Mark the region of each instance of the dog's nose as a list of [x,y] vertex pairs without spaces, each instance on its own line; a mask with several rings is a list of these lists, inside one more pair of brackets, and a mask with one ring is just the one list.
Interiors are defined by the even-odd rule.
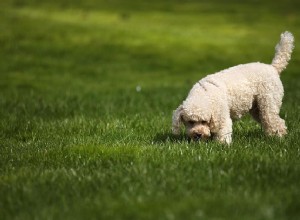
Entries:
[[195,140],[197,141],[201,139],[202,135],[203,134],[197,133],[193,135],[194,140]]

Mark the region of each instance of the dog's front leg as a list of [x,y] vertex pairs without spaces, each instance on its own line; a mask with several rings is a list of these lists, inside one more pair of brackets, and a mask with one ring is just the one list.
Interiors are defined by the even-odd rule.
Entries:
[[230,145],[232,141],[232,121],[230,117],[228,118],[226,118],[222,124],[222,126],[218,132],[216,133],[215,138],[218,141],[222,143]]

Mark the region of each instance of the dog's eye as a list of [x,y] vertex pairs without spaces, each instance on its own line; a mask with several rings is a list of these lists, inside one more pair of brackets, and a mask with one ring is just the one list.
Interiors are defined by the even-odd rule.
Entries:
[[189,122],[188,120],[188,124],[193,125],[195,124],[195,121],[190,120]]
[[199,123],[204,124],[208,123],[206,122],[208,121],[203,120]]

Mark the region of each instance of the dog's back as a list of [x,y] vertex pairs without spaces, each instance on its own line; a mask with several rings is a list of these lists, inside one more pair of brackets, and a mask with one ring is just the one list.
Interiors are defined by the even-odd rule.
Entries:
[[214,74],[209,75],[201,80],[200,83],[204,85],[207,83],[213,84],[218,88],[224,93],[226,93],[227,100],[229,107],[234,114],[232,114],[232,117],[239,118],[251,109],[256,96],[262,93],[268,92],[273,93],[275,89],[283,97],[283,87],[276,68],[271,65],[257,62],[258,63],[254,63],[244,64],[232,67],[221,71]]

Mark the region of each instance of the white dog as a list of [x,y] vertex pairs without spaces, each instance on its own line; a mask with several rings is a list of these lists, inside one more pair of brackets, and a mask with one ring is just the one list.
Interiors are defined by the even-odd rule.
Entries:
[[257,62],[235,66],[205,77],[196,83],[190,91],[186,99],[173,113],[172,130],[174,134],[179,134],[181,121],[185,126],[187,135],[194,140],[206,140],[211,137],[223,143],[231,144],[232,138],[232,119],[237,118],[241,118],[245,113],[250,112],[254,119],[260,123],[268,135],[276,135],[281,137],[287,133],[287,129],[284,120],[280,118],[279,114],[282,103],[284,92],[282,83],[280,79],[280,74],[286,67],[290,59],[293,48],[294,36],[288,32],[281,33],[281,39],[276,48],[276,53],[271,65]]

